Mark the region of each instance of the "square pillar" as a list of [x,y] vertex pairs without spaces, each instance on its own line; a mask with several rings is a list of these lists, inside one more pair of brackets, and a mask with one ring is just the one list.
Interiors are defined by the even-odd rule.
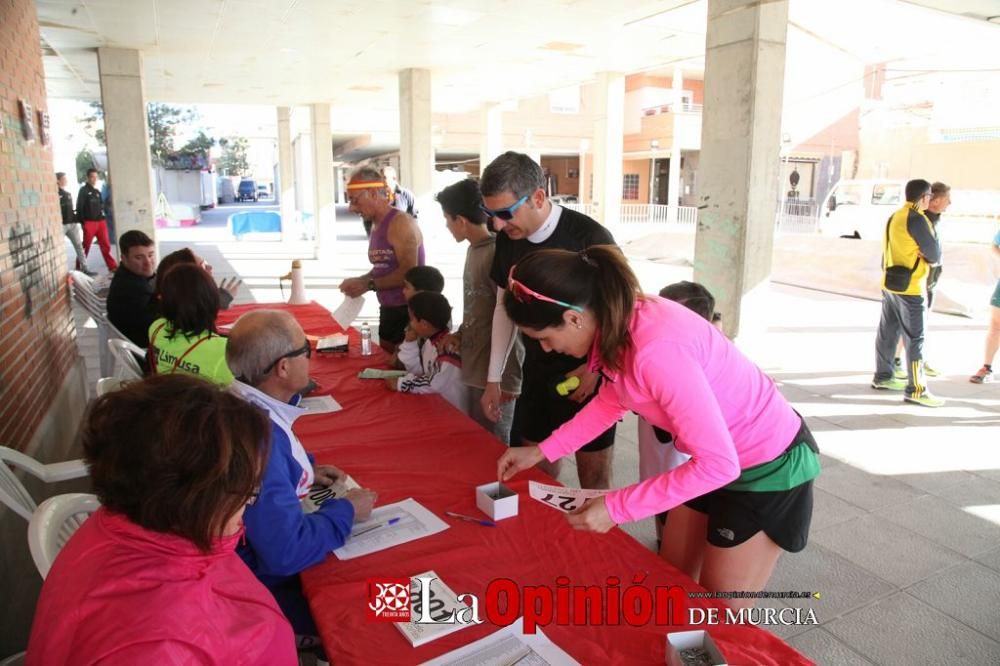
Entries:
[[491,162],[503,152],[502,108],[500,104],[487,104],[481,107],[480,116],[481,120],[480,127],[481,136],[479,160],[480,175]]
[[278,181],[275,192],[280,208],[280,214],[285,227],[295,219],[295,191],[296,187],[291,138],[290,121],[291,111],[289,107],[277,107],[278,161]]
[[771,266],[774,223],[779,190],[780,136],[788,13],[788,0],[761,3],[756,0],[708,0],[705,69],[705,90],[699,176],[699,220],[696,233],[694,279],[705,284],[717,299],[726,333],[734,338],[743,328],[745,333],[758,333],[764,329],[764,306],[760,301],[767,291]]
[[596,82],[597,98],[593,147],[593,174],[594,184],[592,201],[595,207],[595,218],[603,225],[612,229],[620,222],[623,184],[623,156],[625,77],[620,73],[603,72],[599,74]]
[[672,115],[672,134],[670,160],[668,166],[668,207],[667,212],[668,224],[676,224],[678,217],[678,207],[681,194],[680,190],[681,156],[679,129],[679,115],[682,111],[681,98],[683,90],[683,74],[680,67],[674,67],[672,81],[673,100]]
[[433,188],[434,152],[432,140],[431,89],[431,78],[430,69],[410,69],[399,71],[400,143],[400,158],[399,181],[402,186],[408,188],[418,197],[430,194]]
[[150,156],[146,102],[143,83],[142,54],[139,50],[101,47],[97,49],[101,92],[115,230],[117,236],[134,229],[141,231],[155,239],[154,213],[154,189]]
[[335,208],[333,179],[332,140],[330,124],[330,104],[320,103],[311,105],[310,123],[311,151],[313,162],[312,169],[314,181],[313,186],[315,233],[314,245],[316,258],[328,256],[332,252],[335,235],[334,225],[335,221]]

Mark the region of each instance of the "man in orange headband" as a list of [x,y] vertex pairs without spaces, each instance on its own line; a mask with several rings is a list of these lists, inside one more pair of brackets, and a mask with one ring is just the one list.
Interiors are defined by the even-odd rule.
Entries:
[[410,318],[402,288],[404,275],[412,267],[424,264],[424,251],[421,233],[414,219],[406,213],[393,207],[390,202],[391,193],[381,174],[373,168],[363,167],[352,176],[346,187],[350,211],[374,222],[369,239],[368,257],[373,267],[366,275],[345,280],[340,286],[340,290],[349,297],[359,296],[369,291],[375,291],[380,305],[379,338],[381,346],[391,354],[402,341]]

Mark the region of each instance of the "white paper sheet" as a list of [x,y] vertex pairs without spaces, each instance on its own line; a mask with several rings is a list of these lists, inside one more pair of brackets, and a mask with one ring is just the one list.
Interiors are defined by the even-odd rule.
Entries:
[[311,487],[306,497],[301,500],[302,509],[304,513],[311,513],[316,511],[320,505],[330,500],[343,498],[348,490],[355,489],[360,487],[351,476],[345,475],[337,480],[334,484],[327,486],[316,484]]
[[304,398],[300,401],[299,406],[307,410],[306,416],[320,414],[336,412],[341,410],[342,406],[330,395],[323,395]]
[[534,499],[563,512],[570,512],[582,506],[588,499],[608,494],[612,490],[584,489],[570,488],[543,484],[533,481],[529,481],[529,495]]
[[345,300],[337,308],[332,315],[334,319],[343,330],[346,330],[355,320],[363,307],[365,300],[364,296],[356,297],[345,297]]
[[422,666],[509,666],[515,665],[520,666],[578,666],[579,663],[553,642],[539,628],[534,635],[523,635],[522,619],[518,618],[514,623],[480,640],[455,650],[423,664]]
[[[379,551],[440,532],[447,529],[449,525],[411,498],[396,503],[375,508],[368,520],[354,524],[351,535],[345,545],[333,551],[340,560],[351,559]],[[384,524],[395,518],[400,519],[396,524],[383,526],[370,531],[365,530],[375,525]]]

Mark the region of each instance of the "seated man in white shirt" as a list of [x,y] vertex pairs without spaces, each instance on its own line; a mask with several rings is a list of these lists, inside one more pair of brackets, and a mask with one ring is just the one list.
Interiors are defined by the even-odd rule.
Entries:
[[343,499],[327,500],[313,513],[304,513],[301,502],[313,484],[332,485],[343,472],[330,465],[314,465],[314,457],[307,453],[292,430],[293,422],[306,411],[298,406],[301,391],[309,384],[310,343],[300,326],[289,313],[271,310],[257,310],[243,315],[232,328],[226,349],[226,360],[236,379],[231,389],[266,412],[271,422],[271,451],[262,479],[259,496],[244,514],[246,538],[237,550],[248,566],[273,594],[299,636],[315,636],[317,632],[301,589],[298,575],[301,571],[326,559],[333,550],[343,545],[350,533],[353,523],[368,518],[377,495],[369,489],[349,490]]

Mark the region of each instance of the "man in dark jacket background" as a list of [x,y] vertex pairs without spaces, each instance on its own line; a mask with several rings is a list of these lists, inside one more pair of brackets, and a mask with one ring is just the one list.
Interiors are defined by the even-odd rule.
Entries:
[[107,299],[108,320],[134,344],[144,348],[148,346],[149,327],[157,317],[154,299],[156,263],[155,242],[142,231],[132,230],[123,234],[119,240],[122,263],[112,279]]
[[65,188],[68,182],[65,172],[57,172],[56,174],[61,215],[64,233],[71,241],[76,255],[76,268],[88,275],[95,275],[87,267],[86,260],[81,241],[81,230],[75,217],[72,196]]

